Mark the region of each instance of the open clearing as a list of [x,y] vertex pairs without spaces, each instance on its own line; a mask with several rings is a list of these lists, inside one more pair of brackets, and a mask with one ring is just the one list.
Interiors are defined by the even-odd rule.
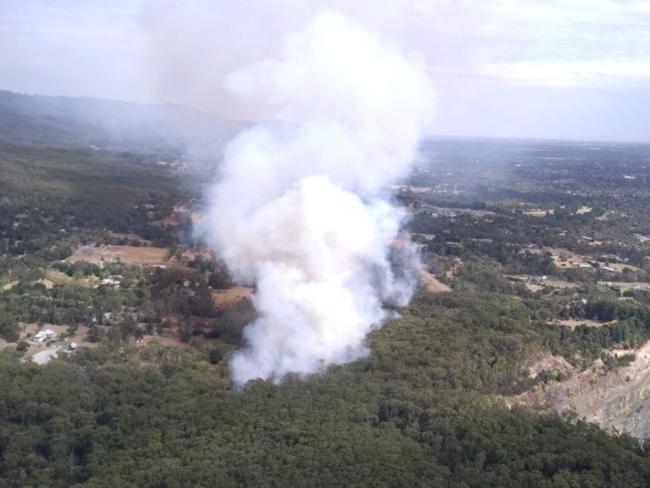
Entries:
[[164,267],[173,264],[168,259],[168,250],[164,248],[149,246],[109,245],[98,246],[84,245],[76,249],[73,253],[66,261],[73,263],[79,261],[85,261],[100,265],[104,263],[118,260],[125,264],[135,266],[157,266]]
[[563,280],[543,276],[523,275],[504,275],[512,281],[524,283],[527,288],[532,292],[537,292],[542,290],[546,287],[562,289],[567,289],[576,288],[580,286],[579,284]]
[[[75,334],[66,338],[67,341],[75,342],[79,345],[82,345],[90,347],[96,347],[96,343],[92,343],[85,340],[88,332],[88,327],[84,325],[78,325]],[[58,335],[67,333],[69,328],[67,325],[60,325],[44,324],[41,329],[49,329],[53,331]],[[23,324],[21,338],[26,338],[27,334],[34,335],[39,329],[37,324],[33,323]]]
[[605,322],[587,319],[566,319],[564,320],[559,320],[549,321],[548,323],[552,325],[558,325],[568,327],[573,329],[581,325],[584,325],[588,327],[593,327],[597,328],[602,327],[608,323]]
[[573,252],[567,249],[561,248],[544,247],[543,252],[550,254],[553,261],[556,266],[561,269],[571,269],[582,268],[591,269],[592,265],[588,263],[588,257]]
[[194,224],[195,223],[201,220],[201,214],[196,211],[191,211],[184,206],[179,204],[175,206],[170,215],[169,215],[162,220],[163,224],[172,226],[176,226],[180,224],[180,220],[182,215],[188,216]]
[[223,308],[234,304],[246,299],[250,299],[253,296],[254,288],[238,286],[223,290],[212,290],[212,297],[213,301],[218,308]]
[[[98,343],[92,343],[87,340],[88,327],[83,325],[77,326],[76,331],[73,336],[67,336],[69,328],[67,325],[61,325],[45,324],[40,328],[43,330],[48,329],[53,331],[57,335],[51,339],[41,342],[31,339],[39,329],[38,325],[34,323],[28,323],[26,324],[21,324],[19,341],[28,341],[29,347],[23,357],[23,360],[27,360],[37,355],[38,360],[38,364],[43,364],[55,357],[59,350],[58,348],[50,347],[47,344],[61,339],[61,334],[66,335],[65,340],[69,342],[74,342],[80,347],[88,347],[92,348],[97,347]],[[17,343],[9,343],[3,339],[0,339],[0,350],[9,349],[13,350]]]
[[557,279],[549,278],[543,281],[544,285],[549,287],[556,288],[565,289],[576,288],[580,286],[580,284],[563,280]]
[[644,282],[608,282],[600,281],[597,285],[603,286],[617,290],[621,292],[625,292],[633,290],[637,290],[650,291],[650,283]]
[[628,270],[634,272],[641,272],[643,271],[639,268],[635,266],[624,263],[608,263],[607,266],[608,267],[617,272],[624,272],[622,271]]
[[529,210],[524,210],[523,213],[528,216],[534,217],[541,218],[554,214],[554,209],[533,209]]
[[421,282],[426,290],[432,293],[441,293],[448,292],[452,291],[451,287],[437,279],[433,274],[423,271],[421,274]]
[[540,247],[533,245],[526,245],[521,249],[521,253],[540,255],[549,254],[555,265],[561,269],[567,269],[582,268],[589,269],[593,268],[589,261],[593,261],[593,258],[577,254],[565,248],[549,247]]
[[[44,279],[48,282],[52,283],[56,285],[63,285],[72,283],[75,280],[64,273],[52,268],[48,268],[44,270]],[[47,287],[47,285],[43,284]]]
[[55,285],[63,285],[74,284],[85,287],[96,287],[99,283],[99,279],[93,276],[82,278],[73,278],[64,273],[53,268],[46,268],[44,271],[44,278],[38,281],[43,284],[46,288],[51,288]]
[[541,354],[541,355],[532,361],[532,362],[528,367],[528,374],[530,378],[537,378],[543,371],[556,372],[567,374],[571,373],[575,368],[562,356],[556,356],[550,353]]

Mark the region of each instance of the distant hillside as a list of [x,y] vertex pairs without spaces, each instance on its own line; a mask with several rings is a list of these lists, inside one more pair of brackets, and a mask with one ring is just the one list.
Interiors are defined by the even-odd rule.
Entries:
[[20,94],[0,90],[0,141],[26,143],[62,147],[91,145],[103,148],[131,150],[174,149],[195,146],[203,149],[221,146],[227,140],[241,127],[240,123],[225,121],[201,112],[174,105],[161,105],[141,104],[90,98],[56,97]]

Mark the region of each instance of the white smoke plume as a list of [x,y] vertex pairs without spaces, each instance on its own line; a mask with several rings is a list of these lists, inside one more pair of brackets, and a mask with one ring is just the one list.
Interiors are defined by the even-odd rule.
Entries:
[[239,386],[256,377],[280,381],[287,373],[312,374],[332,365],[354,360],[367,354],[365,336],[385,319],[384,303],[406,304],[412,293],[413,281],[394,275],[388,256],[406,213],[381,196],[388,185],[408,176],[421,133],[435,108],[435,92],[422,63],[335,11],[322,11],[313,16],[301,30],[285,35],[278,55],[238,69],[227,77],[226,86],[244,101],[272,114],[273,121],[246,129],[227,146],[218,181],[210,190],[204,224],[208,238],[238,281],[257,284],[254,302],[260,318],[244,329],[245,347],[234,356],[230,364],[234,383]]

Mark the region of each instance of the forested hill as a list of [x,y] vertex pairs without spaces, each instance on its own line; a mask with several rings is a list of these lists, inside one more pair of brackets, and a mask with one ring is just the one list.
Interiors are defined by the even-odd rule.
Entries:
[[[646,371],[650,334],[650,173],[648,148],[545,143],[522,151],[519,143],[448,142],[424,145],[421,166],[394,196],[415,214],[407,227],[423,258],[422,286],[410,304],[368,337],[369,356],[308,378],[290,377],[280,385],[254,380],[240,392],[232,388],[228,365],[233,352],[244,347],[243,328],[256,317],[246,288],[234,287],[222,263],[188,236],[207,174],[164,163],[164,148],[150,154],[0,141],[0,488],[201,487],[259,487],[632,488],[650,486],[650,454]],[[57,337],[42,342],[36,335],[47,330]],[[610,434],[590,421],[612,428]]]
[[134,150],[147,150],[164,147],[169,149],[186,147],[190,144],[201,146],[222,144],[236,132],[242,124],[219,119],[202,112],[170,104],[163,105],[141,104],[93,98],[58,97],[20,94],[7,91],[0,91],[0,141],[5,141],[62,147],[81,146],[91,146],[99,148]]

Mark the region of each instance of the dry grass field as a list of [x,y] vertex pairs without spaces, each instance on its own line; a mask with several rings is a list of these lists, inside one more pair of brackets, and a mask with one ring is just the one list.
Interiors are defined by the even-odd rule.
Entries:
[[86,261],[100,265],[104,263],[118,260],[125,264],[135,266],[167,266],[172,264],[168,258],[168,250],[164,248],[149,246],[108,245],[100,246],[85,245],[76,249],[67,261],[73,263],[79,261]]
[[239,301],[251,298],[254,292],[253,288],[238,286],[223,290],[212,290],[212,298],[215,304],[219,308],[223,308],[239,302]]
[[442,293],[451,291],[451,287],[450,287],[436,278],[433,274],[423,271],[421,274],[421,282],[426,290],[432,293]]
[[573,329],[581,325],[584,325],[588,327],[601,327],[607,324],[605,322],[587,319],[567,319],[565,320],[556,320],[548,323],[555,325],[559,325],[567,327]]

